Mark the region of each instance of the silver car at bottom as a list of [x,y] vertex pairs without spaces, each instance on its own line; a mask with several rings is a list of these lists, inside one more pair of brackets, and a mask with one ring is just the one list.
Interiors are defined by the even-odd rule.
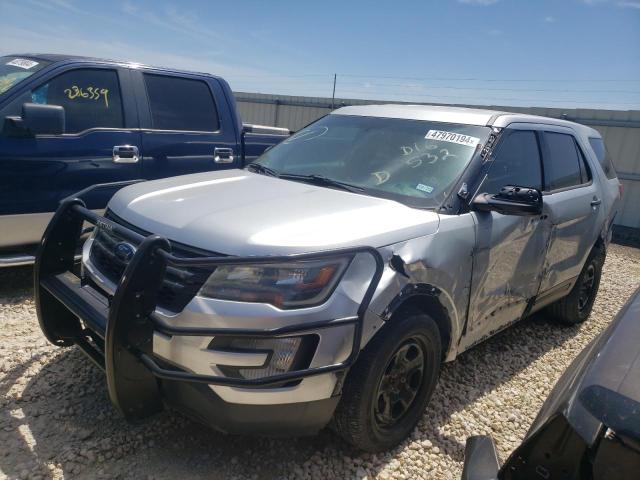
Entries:
[[[64,201],[43,237],[36,263],[36,301],[42,332],[57,346],[77,345],[105,371],[110,399],[128,420],[149,416],[167,404],[222,431],[236,433],[301,435],[315,432],[329,424],[349,443],[369,452],[387,449],[404,440],[421,417],[435,388],[441,365],[479,342],[542,308],[564,325],[584,322],[591,311],[619,201],[620,186],[598,131],[563,120],[494,111],[412,105],[379,105],[343,107],[315,122],[268,151],[243,169],[206,173],[140,183],[118,190],[102,217],[85,208],[81,197]],[[84,247],[80,270],[72,258],[85,221],[96,225]]]

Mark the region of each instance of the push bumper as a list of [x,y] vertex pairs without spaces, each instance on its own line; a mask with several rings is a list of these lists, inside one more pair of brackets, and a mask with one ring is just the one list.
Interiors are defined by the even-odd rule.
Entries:
[[[329,420],[337,402],[337,397],[315,402],[294,403],[281,406],[247,405],[235,406],[220,399],[206,385],[218,385],[247,388],[272,386],[330,372],[342,372],[355,362],[361,347],[363,317],[382,274],[383,262],[378,250],[368,247],[350,248],[284,257],[203,257],[185,258],[172,255],[170,241],[157,235],[143,236],[87,209],[78,197],[64,200],[46,230],[36,256],[35,275],[36,307],[41,328],[49,341],[60,346],[76,344],[98,365],[105,370],[109,395],[112,402],[129,420],[139,419],[160,410],[164,400],[189,414],[225,431],[234,432],[254,432],[273,428],[304,432],[318,429]],[[220,265],[259,264],[317,259],[329,256],[368,253],[375,263],[375,271],[355,317],[289,326],[269,330],[195,327],[168,325],[155,311],[164,273],[168,267],[215,267]],[[274,338],[318,330],[352,323],[354,331],[350,354],[343,362],[253,379],[198,374],[172,367],[153,355],[154,331],[167,336],[238,336]],[[106,299],[73,273],[74,254],[85,221],[113,232],[137,246],[136,253],[128,264],[112,298]]]

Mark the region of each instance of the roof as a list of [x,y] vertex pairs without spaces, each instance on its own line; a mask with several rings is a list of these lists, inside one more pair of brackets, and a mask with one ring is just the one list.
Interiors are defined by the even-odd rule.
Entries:
[[421,105],[412,105],[385,104],[381,105],[358,105],[343,107],[334,111],[333,114],[345,115],[366,116],[432,121],[456,123],[485,126],[498,114],[504,112],[498,112],[490,110],[465,108],[461,107]]
[[496,110],[434,105],[384,104],[379,105],[358,105],[342,107],[332,112],[332,114],[392,118],[441,122],[446,123],[455,123],[469,125],[505,127],[512,123],[535,123],[568,127],[585,135],[601,137],[597,131],[584,125],[560,119]]
[[91,62],[115,64],[124,66],[139,67],[158,69],[170,72],[194,74],[211,76],[217,78],[221,78],[206,72],[197,72],[178,69],[170,67],[152,66],[131,61],[125,61],[92,57],[72,55],[60,54],[32,53],[23,53],[21,54],[17,54],[3,55],[3,56],[40,59],[54,63],[71,62]]
[[58,62],[70,60],[101,60],[99,59],[82,56],[59,54],[33,53],[22,53],[20,54],[16,54],[4,55],[4,56],[25,58],[35,58],[44,60],[52,62]]

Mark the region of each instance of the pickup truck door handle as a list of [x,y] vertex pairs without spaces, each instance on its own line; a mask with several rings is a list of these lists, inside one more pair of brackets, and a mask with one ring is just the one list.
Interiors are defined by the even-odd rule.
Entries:
[[139,160],[139,151],[137,146],[125,145],[119,146],[113,146],[113,163],[137,163]]
[[226,148],[216,147],[214,150],[214,163],[225,164],[233,163],[234,159],[233,150],[232,148]]
[[594,197],[592,201],[590,203],[592,207],[594,207],[600,205],[602,202],[602,200],[596,197]]

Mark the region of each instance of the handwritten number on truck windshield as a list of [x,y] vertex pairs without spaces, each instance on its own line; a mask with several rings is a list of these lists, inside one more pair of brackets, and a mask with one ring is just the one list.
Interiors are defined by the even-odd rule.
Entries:
[[64,93],[66,94],[68,99],[73,100],[80,98],[85,99],[97,101],[103,100],[105,104],[106,108],[109,108],[109,101],[108,99],[109,89],[90,86],[83,88],[74,85],[69,88],[64,89]]

